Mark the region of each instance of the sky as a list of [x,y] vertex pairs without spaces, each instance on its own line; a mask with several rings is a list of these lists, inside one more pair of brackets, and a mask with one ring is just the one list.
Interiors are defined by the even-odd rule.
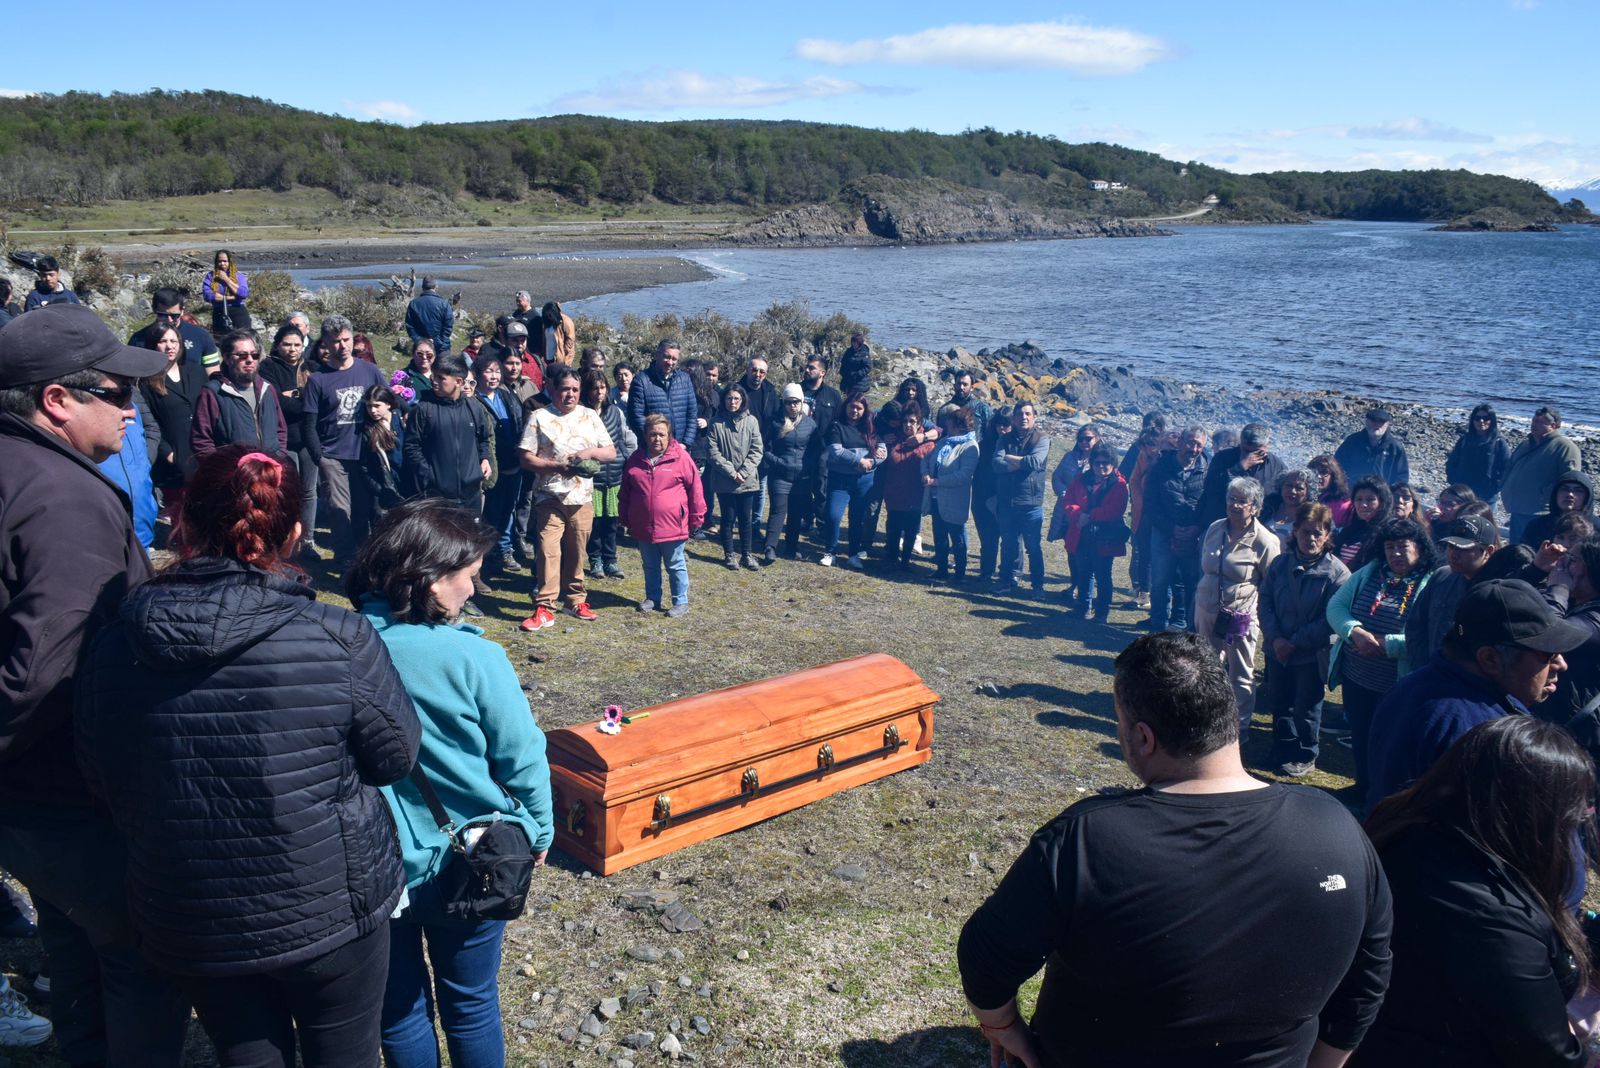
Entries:
[[543,5],[482,2],[464,7],[407,0],[345,5],[292,0],[182,10],[88,0],[50,32],[71,36],[69,63],[60,48],[10,50],[0,93],[222,89],[322,112],[407,124],[521,118],[577,112],[643,120],[726,118],[815,121],[950,133],[978,127],[1052,135],[1067,141],[1107,141],[1238,171],[1459,167],[1567,188],[1600,176],[1600,103],[1590,71],[1600,28],[1598,0],[1354,0],[1338,5],[1088,0],[1068,3],[814,0],[794,4],[596,2]]

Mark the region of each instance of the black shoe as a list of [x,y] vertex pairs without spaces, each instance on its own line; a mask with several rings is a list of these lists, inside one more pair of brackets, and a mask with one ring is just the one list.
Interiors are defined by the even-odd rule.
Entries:
[[762,562],[768,565],[774,564],[778,561],[778,556],[776,548],[768,548],[763,555]]
[[728,569],[737,571],[739,568],[739,564],[733,556],[730,554],[724,557],[723,566]]

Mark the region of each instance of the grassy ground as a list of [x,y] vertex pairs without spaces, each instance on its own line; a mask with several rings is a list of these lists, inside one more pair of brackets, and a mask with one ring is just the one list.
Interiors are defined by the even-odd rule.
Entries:
[[140,201],[115,201],[79,207],[60,205],[9,210],[3,219],[8,231],[147,231],[135,234],[108,232],[89,234],[95,243],[111,245],[147,241],[161,233],[227,236],[234,240],[355,237],[373,234],[375,224],[385,230],[468,228],[478,240],[500,228],[533,228],[603,223],[611,231],[636,223],[641,232],[669,224],[678,232],[719,231],[729,223],[754,217],[729,206],[702,208],[656,204],[624,206],[594,202],[584,207],[554,196],[531,196],[515,204],[464,195],[451,200],[435,197],[408,197],[397,191],[379,205],[347,201],[328,190],[298,186],[290,191],[242,190]]
[[[1104,787],[1132,784],[1118,756],[1109,683],[1112,658],[1137,634],[1123,567],[1109,624],[1083,623],[1061,611],[1066,561],[1059,543],[1045,547],[1050,591],[1043,601],[995,596],[983,588],[930,587],[930,563],[918,562],[912,575],[890,577],[786,560],[759,573],[724,571],[719,547],[690,543],[691,615],[677,621],[633,611],[643,592],[637,555],[627,546],[618,554],[628,577],[591,583],[592,624],[561,616],[555,628],[527,636],[515,628],[530,606],[527,574],[494,581],[482,624],[512,657],[540,723],[547,728],[593,721],[608,702],[637,707],[873,651],[897,655],[940,694],[930,763],[604,879],[589,876],[558,852],[535,880],[533,904],[509,929],[500,989],[512,1064],[601,1064],[621,1053],[641,1064],[661,1061],[660,1052],[632,1053],[617,1043],[630,1032],[653,1031],[658,1044],[677,1019],[685,1046],[706,1064],[886,1068],[982,1063],[985,1046],[965,1013],[955,961],[955,941],[967,916],[993,888],[1035,829],[1073,801]],[[648,912],[627,912],[616,903],[622,891],[645,887],[670,890],[707,925],[700,932],[668,935]],[[656,992],[612,1020],[598,1040],[569,1041],[598,1000],[654,984]],[[1348,750],[1330,744],[1313,783],[1333,790],[1347,785]],[[0,944],[0,959],[13,976],[30,966],[27,947]],[[1246,746],[1247,757],[1266,758],[1268,725],[1260,716]],[[58,1064],[47,1054],[18,1054],[17,1068]],[[861,865],[867,878],[849,882],[830,873],[844,864]],[[627,954],[642,945],[661,951],[658,963],[642,963]],[[319,572],[317,585],[338,601],[336,577]],[[705,1017],[709,1034],[696,1033],[693,1018]]]

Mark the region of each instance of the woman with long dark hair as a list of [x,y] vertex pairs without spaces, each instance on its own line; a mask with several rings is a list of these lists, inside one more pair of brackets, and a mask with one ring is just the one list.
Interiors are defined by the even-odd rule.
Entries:
[[1350,485],[1342,467],[1332,454],[1318,454],[1308,462],[1307,467],[1318,476],[1318,483],[1313,498],[1329,507],[1335,530],[1343,528],[1348,521],[1352,506]]
[[1498,428],[1498,417],[1493,406],[1483,402],[1473,408],[1462,432],[1446,459],[1445,471],[1448,482],[1467,484],[1480,500],[1493,505],[1498,495],[1511,457],[1511,449]]
[[1455,1068],[1522,1068],[1593,1063],[1569,1021],[1567,1005],[1593,978],[1591,949],[1566,898],[1585,859],[1576,845],[1593,831],[1594,769],[1586,753],[1562,728],[1525,715],[1509,715],[1479,725],[1460,738],[1417,783],[1377,805],[1366,826],[1382,861],[1393,898],[1392,975],[1380,1012],[1349,1063],[1355,1068],[1409,1068],[1445,1064]]
[[853,393],[844,402],[841,415],[829,429],[826,451],[828,476],[827,536],[824,553],[819,561],[822,566],[833,566],[839,545],[841,525],[848,508],[849,522],[848,565],[856,570],[864,570],[866,551],[872,537],[871,504],[875,468],[887,457],[887,447],[878,440],[865,394]]
[[[527,833],[535,865],[542,864],[553,838],[552,802],[545,740],[504,650],[462,619],[475,576],[500,534],[470,512],[434,499],[408,502],[388,512],[359,552],[346,591],[386,646],[423,723],[418,769],[456,826],[487,818],[515,822]],[[438,1068],[439,1054],[433,1019],[436,1010],[454,1067],[500,1068],[506,1060],[497,982],[506,921],[447,917],[453,866],[461,864],[413,778],[384,789],[398,832],[408,898],[406,909],[393,921],[382,1015],[382,1048],[389,1068]]]
[[208,377],[200,362],[187,360],[183,339],[176,326],[167,325],[156,328],[152,347],[164,354],[168,362],[164,371],[141,381],[140,388],[160,433],[152,464],[151,476],[172,522],[176,523],[186,483],[193,466],[191,432],[195,407]]
[[246,306],[249,290],[248,278],[238,269],[230,250],[220,249],[215,253],[213,269],[205,274],[202,284],[202,298],[213,306],[212,332],[219,336],[235,330],[254,328]]
[[1411,667],[1404,624],[1437,565],[1437,550],[1432,540],[1413,520],[1389,519],[1373,532],[1362,565],[1329,601],[1326,618],[1336,637],[1329,670],[1329,686],[1341,686],[1344,712],[1351,729],[1357,808],[1365,808],[1368,779],[1368,742],[1373,716],[1381,699]]
[[1391,489],[1381,477],[1373,475],[1361,478],[1352,489],[1347,521],[1335,532],[1334,550],[1340,561],[1353,571],[1359,566],[1374,532],[1394,515],[1394,503]]
[[619,579],[626,576],[617,559],[617,543],[619,523],[619,496],[624,465],[638,447],[638,439],[629,426],[621,407],[614,403],[603,370],[591,369],[582,372],[580,403],[598,412],[616,448],[616,458],[603,464],[594,477],[594,519],[588,543],[588,577],[593,578],[607,577]]
[[[736,570],[741,566],[751,570],[761,569],[754,557],[753,529],[755,504],[760,482],[759,470],[764,452],[760,423],[750,409],[749,396],[742,384],[734,383],[723,393],[722,410],[712,422],[708,434],[707,492],[716,494],[721,504],[723,516],[722,541],[725,567]],[[734,555],[734,539],[736,526],[740,541],[740,558],[736,561]]]
[[311,455],[305,439],[303,389],[313,373],[312,363],[306,354],[306,338],[292,321],[281,326],[275,333],[269,355],[259,365],[259,375],[277,389],[287,429],[287,450],[295,460],[301,478],[303,495],[301,521],[305,529],[301,552],[308,559],[315,558],[317,552],[312,535],[315,529],[319,467]]
[[80,763],[129,843],[128,903],[147,961],[181,981],[223,1064],[294,1064],[296,1043],[306,1068],[376,1064],[391,915],[402,894],[404,877],[392,819],[377,788],[404,778],[416,761],[422,727],[373,625],[345,609],[321,603],[291,560],[300,536],[300,481],[288,457],[234,444],[199,457],[174,538],[179,562],[132,592],[91,648],[78,674],[75,733]]

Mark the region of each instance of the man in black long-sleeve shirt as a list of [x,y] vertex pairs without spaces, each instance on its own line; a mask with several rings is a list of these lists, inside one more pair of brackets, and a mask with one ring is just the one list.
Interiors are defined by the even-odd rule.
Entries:
[[[1358,823],[1331,796],[1306,788],[1265,783],[1249,776],[1241,763],[1233,698],[1219,664],[1202,639],[1186,634],[1155,634],[1138,639],[1117,658],[1114,692],[1123,757],[1146,789],[1080,801],[1040,830],[989,900],[970,918],[957,951],[964,989],[990,1043],[1028,1064],[1139,1068],[1175,1065],[1338,1068],[1375,1018],[1389,978],[1390,897],[1379,863]],[[1042,965],[1048,965],[1031,1026],[1018,1016],[1015,992]]]

